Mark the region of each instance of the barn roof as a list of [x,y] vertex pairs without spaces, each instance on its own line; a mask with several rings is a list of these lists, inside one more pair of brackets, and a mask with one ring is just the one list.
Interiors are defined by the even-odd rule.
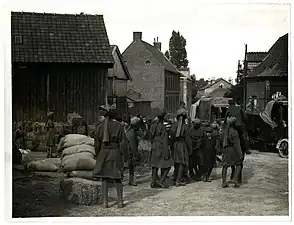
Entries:
[[39,13],[20,12],[12,12],[11,15],[12,53],[12,62],[39,62],[46,63],[50,62],[61,63],[88,63],[113,64],[114,62],[110,49],[109,41],[106,30],[103,17],[102,15],[95,15],[77,14],[79,15],[67,14]]

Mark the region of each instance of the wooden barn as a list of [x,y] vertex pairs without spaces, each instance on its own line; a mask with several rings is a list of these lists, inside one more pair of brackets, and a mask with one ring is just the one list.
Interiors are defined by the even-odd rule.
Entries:
[[51,111],[55,113],[55,120],[59,122],[66,121],[67,114],[75,112],[83,116],[88,123],[92,123],[97,121],[99,112],[98,106],[104,103],[107,89],[108,75],[108,69],[113,67],[114,61],[110,49],[110,45],[102,15],[89,15],[81,14],[77,15],[65,14],[33,13],[21,12],[12,12],[11,16],[12,60],[12,99],[13,121],[45,121],[47,112]]

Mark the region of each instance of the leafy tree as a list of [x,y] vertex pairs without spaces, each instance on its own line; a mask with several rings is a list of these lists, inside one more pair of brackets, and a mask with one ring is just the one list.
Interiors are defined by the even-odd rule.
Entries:
[[208,83],[208,81],[203,79],[202,77],[200,80],[196,80],[196,79],[195,75],[193,75],[191,76],[192,82],[192,95],[193,103],[197,100],[196,97],[198,93],[198,90],[207,85]]
[[167,59],[170,59],[170,55],[168,50],[167,50],[164,55],[165,55]]
[[182,35],[181,36],[179,31],[177,32],[173,30],[172,35],[169,42],[169,47],[170,61],[178,68],[187,68],[188,66],[189,61],[187,59],[187,52],[185,47],[186,45],[186,40]]

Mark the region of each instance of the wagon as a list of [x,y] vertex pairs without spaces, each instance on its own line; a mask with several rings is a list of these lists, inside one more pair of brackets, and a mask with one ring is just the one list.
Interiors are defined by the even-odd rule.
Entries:
[[289,146],[288,139],[288,128],[287,124],[288,118],[288,101],[284,96],[268,102],[263,112],[258,114],[246,113],[248,118],[248,132],[250,144],[252,146],[258,147],[261,150],[273,150],[278,152],[280,156],[284,158],[288,157],[288,150]]

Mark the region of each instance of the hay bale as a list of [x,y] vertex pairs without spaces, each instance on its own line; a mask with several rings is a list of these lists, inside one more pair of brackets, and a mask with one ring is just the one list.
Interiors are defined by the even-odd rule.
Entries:
[[62,180],[61,179],[59,194],[61,199],[80,205],[89,205],[100,204],[101,202],[101,183],[98,181],[88,180],[80,178],[75,177],[73,178],[66,178]]

